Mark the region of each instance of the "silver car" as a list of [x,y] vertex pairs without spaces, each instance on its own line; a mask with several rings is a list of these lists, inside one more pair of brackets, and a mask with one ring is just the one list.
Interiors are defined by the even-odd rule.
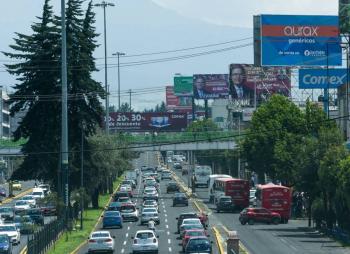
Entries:
[[96,231],[92,233],[91,234],[88,241],[88,253],[98,252],[101,251],[105,251],[114,252],[115,248],[114,235],[113,237],[111,236],[109,231]]
[[141,225],[142,225],[149,222],[147,221],[153,220],[156,224],[160,224],[160,221],[158,211],[156,208],[144,208],[142,211],[141,215],[141,219],[140,221]]

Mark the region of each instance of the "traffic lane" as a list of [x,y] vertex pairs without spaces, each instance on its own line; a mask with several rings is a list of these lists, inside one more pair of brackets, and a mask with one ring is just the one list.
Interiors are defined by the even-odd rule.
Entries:
[[[21,185],[22,185],[22,189],[20,190],[13,190],[13,195],[15,196],[29,189],[34,187],[35,181],[31,180],[29,181],[20,181]],[[9,185],[7,181],[6,183],[0,185],[5,188],[6,192],[6,197],[2,197],[1,200],[1,202],[5,200],[9,197]]]

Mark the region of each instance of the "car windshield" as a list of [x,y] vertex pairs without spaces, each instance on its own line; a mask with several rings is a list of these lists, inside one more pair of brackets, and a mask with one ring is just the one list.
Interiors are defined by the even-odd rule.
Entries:
[[32,195],[42,195],[42,192],[33,192]]
[[17,201],[15,204],[16,206],[21,205],[27,205],[27,202],[25,201]]
[[194,251],[204,251],[209,249],[210,247],[210,242],[206,239],[191,239],[187,246],[187,250]]
[[1,225],[0,227],[0,231],[16,231],[16,227],[15,226],[5,225]]
[[154,208],[144,208],[143,211],[145,213],[155,213],[158,211]]
[[154,237],[153,233],[149,232],[143,232],[141,233],[137,233],[136,238],[141,239],[145,239],[152,238]]
[[185,230],[194,229],[203,229],[203,226],[200,224],[187,224],[183,226]]
[[187,219],[183,221],[184,226],[186,224],[200,224],[201,223],[199,219],[188,219],[187,221]]
[[156,202],[152,200],[147,200],[149,201],[145,201],[144,204],[146,206],[155,206],[156,204]]
[[232,201],[230,197],[223,197],[225,198],[221,198],[220,200],[226,202],[231,202]]
[[93,233],[91,237],[92,238],[105,238],[109,237],[109,233]]
[[26,196],[22,197],[22,200],[31,200],[35,199],[31,196]]
[[1,207],[0,209],[0,213],[12,212],[14,210],[12,208],[8,207]]
[[147,193],[153,193],[155,191],[152,189],[145,189],[144,192]]
[[104,214],[104,217],[116,217],[120,216],[120,213],[117,211],[108,211],[107,213],[107,210]]
[[204,232],[202,231],[189,231],[185,234],[188,236],[203,236],[204,234]]

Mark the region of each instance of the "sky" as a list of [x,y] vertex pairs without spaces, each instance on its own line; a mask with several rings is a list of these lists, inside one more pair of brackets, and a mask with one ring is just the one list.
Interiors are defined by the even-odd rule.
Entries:
[[[248,45],[238,49],[225,51],[215,54],[207,54],[209,51],[252,43],[252,16],[259,14],[304,14],[337,15],[338,7],[338,0],[333,0],[200,0],[109,0],[116,5],[107,9],[108,81],[111,93],[111,104],[118,105],[117,94],[117,59],[111,54],[118,51],[126,53],[126,57],[121,58],[121,80],[122,102],[130,101],[125,91],[157,87],[152,93],[131,96],[134,109],[141,110],[146,107],[151,107],[165,99],[165,85],[172,85],[174,73],[180,73],[186,75],[210,73],[227,73],[229,63],[253,63],[253,47]],[[12,0],[2,2],[0,21],[0,51],[10,51],[9,46],[13,41],[15,32],[30,33],[30,26],[42,12],[43,0]],[[103,68],[103,12],[101,8],[96,8],[97,32],[101,34],[98,41],[101,46],[95,52],[98,67]],[[122,66],[131,62],[187,55],[204,52],[204,56],[144,65]],[[16,80],[6,72],[3,65],[9,61],[4,55],[0,55],[0,84],[10,91]],[[239,41],[193,50],[181,51],[165,54],[159,54],[143,56],[131,56],[146,53],[173,50],[232,41]],[[52,0],[56,15],[60,14],[60,0]],[[104,85],[104,69],[93,76]]]

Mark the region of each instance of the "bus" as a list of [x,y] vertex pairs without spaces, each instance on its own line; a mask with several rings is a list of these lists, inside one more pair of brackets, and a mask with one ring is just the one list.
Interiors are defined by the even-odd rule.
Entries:
[[212,173],[212,170],[210,166],[202,165],[198,165],[200,166],[196,166],[194,170],[194,181],[195,187],[202,186],[208,187],[209,185],[209,177]]
[[215,179],[220,178],[233,178],[229,175],[221,174],[213,174],[209,176],[208,194],[208,198],[210,203],[212,203],[214,200],[214,193],[213,186]]
[[241,209],[245,208],[249,206],[249,193],[250,189],[249,182],[248,180],[233,178],[218,178],[214,180],[213,191],[214,189],[214,197],[215,203],[217,202],[220,196],[230,196],[235,206],[241,208]]
[[292,193],[291,188],[271,183],[263,185],[258,185],[255,195],[256,197],[257,206],[266,208],[267,209],[280,214],[282,223],[283,222],[287,224],[291,214],[291,199]]

